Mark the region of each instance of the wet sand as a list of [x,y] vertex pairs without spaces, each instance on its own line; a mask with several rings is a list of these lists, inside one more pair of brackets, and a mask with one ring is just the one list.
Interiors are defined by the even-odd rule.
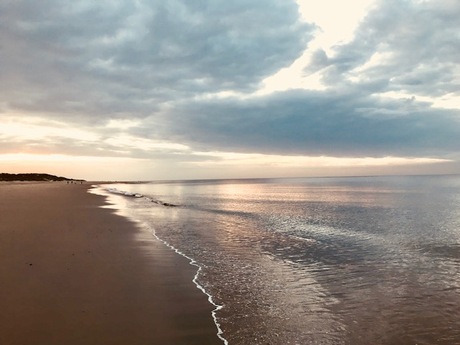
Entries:
[[212,307],[207,301],[207,296],[197,289],[192,281],[196,269],[185,259],[167,248],[150,234],[107,208],[100,208],[105,202],[103,197],[87,193],[88,185],[73,185],[62,182],[47,183],[0,183],[0,344],[10,345],[41,344],[83,344],[87,345],[124,344],[157,344],[192,345],[223,344],[216,335],[217,331],[211,316]]

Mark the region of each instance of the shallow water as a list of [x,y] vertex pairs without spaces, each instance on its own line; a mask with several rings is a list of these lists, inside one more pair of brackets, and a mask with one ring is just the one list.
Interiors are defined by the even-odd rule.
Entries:
[[195,261],[202,268],[197,281],[212,296],[215,303],[224,307],[215,313],[225,338],[231,344],[460,344],[460,176],[429,176],[422,177],[319,178],[303,179],[187,181],[111,185],[106,187],[142,194],[142,197],[128,197],[111,193],[111,199],[124,213],[155,231],[157,236]]

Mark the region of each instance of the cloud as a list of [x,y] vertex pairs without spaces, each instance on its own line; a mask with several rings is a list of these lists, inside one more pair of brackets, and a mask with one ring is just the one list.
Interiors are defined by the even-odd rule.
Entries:
[[[226,152],[271,155],[349,157],[388,157],[449,158],[457,160],[460,149],[460,68],[457,61],[460,50],[460,3],[455,0],[378,0],[358,25],[348,19],[347,42],[339,42],[331,48],[313,44],[319,23],[307,23],[301,18],[295,1],[278,0],[232,1],[215,0],[197,1],[175,0],[167,1],[89,0],[67,3],[55,0],[0,1],[0,119],[9,126],[0,127],[0,152],[52,153],[88,156],[129,157],[173,162],[216,162],[211,152]],[[287,77],[272,80],[286,82],[282,87],[263,90],[264,81],[284,70]],[[301,79],[313,75],[322,81],[323,89],[289,89],[306,85]],[[304,72],[288,85],[292,70]],[[322,7],[323,21],[332,25]],[[450,109],[438,108],[447,103]]]
[[348,88],[352,85],[356,87],[364,86],[372,81],[381,87],[371,92],[382,91],[399,91],[435,97],[451,93],[458,93],[460,82],[460,72],[457,61],[460,48],[459,30],[460,2],[452,0],[428,1],[402,0],[380,0],[374,8],[370,11],[356,30],[354,39],[350,42],[336,46],[333,56],[327,56],[320,49],[306,68],[307,74],[322,70],[325,83],[333,87],[339,85]]
[[460,118],[458,112],[431,108],[428,104],[415,101],[381,99],[353,93],[330,93],[295,90],[247,100],[239,100],[234,98],[186,103],[165,115],[164,121],[169,121],[169,125],[165,128],[170,136],[176,140],[201,149],[211,148],[223,151],[272,153],[295,155],[366,156],[385,156],[389,155],[422,156],[438,155],[460,151]]
[[314,27],[301,22],[295,3],[277,0],[251,1],[205,1],[195,2],[174,0],[168,1],[82,1],[69,3],[53,0],[39,2],[20,0],[0,3],[1,54],[2,80],[0,88],[0,102],[12,109],[30,112],[48,113],[56,117],[68,117],[69,121],[89,120],[95,122],[109,118],[144,117],[158,111],[164,103],[206,92],[224,90],[254,90],[261,80],[288,64],[304,50]]

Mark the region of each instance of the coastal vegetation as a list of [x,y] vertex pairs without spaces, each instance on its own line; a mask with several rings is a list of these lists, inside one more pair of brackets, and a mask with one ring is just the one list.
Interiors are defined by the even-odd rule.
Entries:
[[0,173],[0,181],[84,181],[82,180],[78,180],[44,173],[20,173],[16,174],[6,173]]

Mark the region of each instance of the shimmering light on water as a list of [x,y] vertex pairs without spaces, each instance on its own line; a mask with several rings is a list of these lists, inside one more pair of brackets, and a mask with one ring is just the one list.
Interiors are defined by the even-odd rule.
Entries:
[[[140,184],[122,184],[111,187],[142,194],[148,198],[128,198],[117,195],[111,196],[130,216],[154,228],[158,236],[198,262],[202,269],[199,281],[223,308],[217,315],[227,340],[232,344],[460,344],[460,177],[406,177],[198,181]],[[155,200],[181,205],[177,207],[165,207],[150,201]]]

